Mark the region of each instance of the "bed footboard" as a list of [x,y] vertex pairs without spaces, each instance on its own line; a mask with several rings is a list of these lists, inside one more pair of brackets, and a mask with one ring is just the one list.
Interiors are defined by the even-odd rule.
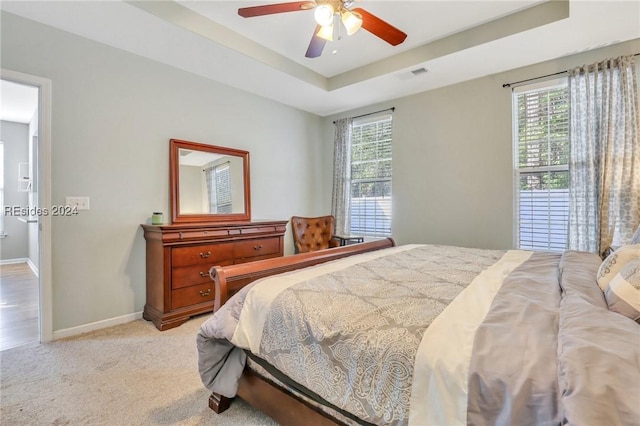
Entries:
[[378,250],[395,246],[395,242],[390,237],[380,240],[327,249],[313,252],[299,254],[223,267],[217,266],[210,268],[209,275],[214,282],[215,290],[215,296],[214,311],[216,311],[235,293],[248,284],[258,279],[281,273],[287,272],[357,254]]

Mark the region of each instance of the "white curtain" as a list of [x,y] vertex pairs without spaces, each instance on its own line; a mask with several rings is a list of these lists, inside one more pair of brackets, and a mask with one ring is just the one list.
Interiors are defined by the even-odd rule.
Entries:
[[335,233],[347,235],[350,233],[350,222],[349,224],[350,212],[351,162],[351,152],[352,118],[346,118],[335,121],[334,154],[334,166],[332,200],[332,208],[331,212],[335,219]]
[[621,57],[574,69],[569,72],[571,153],[569,166],[570,180],[569,249],[595,252],[602,255],[611,247],[629,243],[640,222],[640,159],[638,101],[636,75],[633,57]]

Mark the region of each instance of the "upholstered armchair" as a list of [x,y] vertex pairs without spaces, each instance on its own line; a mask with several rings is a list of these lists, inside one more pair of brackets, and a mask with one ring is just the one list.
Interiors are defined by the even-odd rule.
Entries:
[[339,246],[339,241],[333,238],[334,228],[334,217],[332,215],[319,217],[303,217],[293,216],[291,219],[292,230],[296,251],[297,253],[301,253],[319,250]]

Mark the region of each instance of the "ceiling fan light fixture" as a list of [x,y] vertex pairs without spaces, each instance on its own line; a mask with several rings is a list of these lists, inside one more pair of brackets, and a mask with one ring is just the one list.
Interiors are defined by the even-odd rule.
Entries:
[[[279,3],[239,8],[238,13],[241,17],[248,18],[253,17],[314,9],[314,17],[317,24],[305,54],[305,58],[316,58],[321,56],[327,41],[333,41],[335,31],[337,40],[342,40],[342,25],[349,36],[353,35],[361,28],[393,46],[397,46],[405,41],[407,34],[373,14],[362,8],[350,8],[359,0],[304,0],[293,2]],[[337,22],[338,15],[342,23]],[[338,30],[334,31],[337,24]]]
[[329,4],[322,4],[315,7],[314,13],[314,17],[319,26],[327,26],[333,24],[333,17],[335,12],[333,7]]
[[321,38],[328,41],[333,41],[333,35],[334,29],[333,24],[328,24],[330,25],[321,26],[320,29],[316,35]]
[[354,13],[346,9],[341,13],[342,22],[346,29],[348,35],[352,35],[358,31],[361,27],[363,22],[361,17]]

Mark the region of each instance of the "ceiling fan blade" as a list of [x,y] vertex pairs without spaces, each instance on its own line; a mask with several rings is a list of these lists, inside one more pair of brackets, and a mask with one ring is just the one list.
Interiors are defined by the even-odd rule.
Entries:
[[406,39],[407,34],[398,29],[372,14],[361,8],[356,8],[351,11],[361,15],[363,20],[362,27],[376,36],[394,46],[402,43]]
[[311,1],[303,1],[299,2],[293,2],[274,4],[241,8],[238,9],[238,14],[243,17],[247,18],[251,17],[295,11],[309,10],[315,7],[315,3]]
[[304,57],[311,58],[315,58],[321,56],[321,55],[326,43],[326,39],[320,38],[317,34],[322,26],[317,25],[315,29],[311,40],[306,53]]

